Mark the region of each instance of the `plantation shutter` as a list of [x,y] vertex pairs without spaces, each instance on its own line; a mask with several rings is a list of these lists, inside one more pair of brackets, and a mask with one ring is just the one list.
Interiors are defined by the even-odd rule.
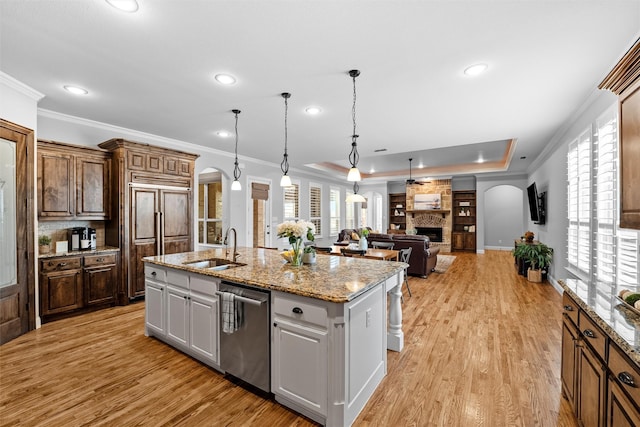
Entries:
[[310,186],[310,222],[314,224],[316,230],[314,235],[322,235],[321,218],[321,213],[322,209],[321,202],[321,187],[315,186]]
[[299,184],[294,184],[291,186],[283,188],[284,212],[284,220],[297,220],[299,217]]

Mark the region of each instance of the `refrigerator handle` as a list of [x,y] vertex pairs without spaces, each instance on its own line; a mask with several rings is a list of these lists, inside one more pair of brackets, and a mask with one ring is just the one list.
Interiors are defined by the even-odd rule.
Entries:
[[165,235],[164,237],[165,231],[165,221],[164,217],[163,212],[160,212],[161,224],[161,232],[160,237],[161,241],[160,241],[162,253],[162,255],[165,255]]
[[161,241],[161,220],[160,216],[161,214],[159,211],[155,212],[156,220],[156,255],[162,255],[160,243]]

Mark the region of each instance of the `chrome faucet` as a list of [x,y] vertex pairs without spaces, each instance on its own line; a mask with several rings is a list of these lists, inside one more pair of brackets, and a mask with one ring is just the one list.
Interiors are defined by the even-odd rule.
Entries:
[[229,231],[233,231],[234,244],[233,249],[233,262],[236,262],[237,257],[240,255],[237,251],[237,233],[235,228],[231,227],[229,228],[228,228],[225,234],[224,242],[223,242],[225,246],[225,258],[228,258],[228,243]]

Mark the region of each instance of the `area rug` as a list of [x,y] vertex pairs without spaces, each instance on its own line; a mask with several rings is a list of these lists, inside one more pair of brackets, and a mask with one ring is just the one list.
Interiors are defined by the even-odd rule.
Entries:
[[438,254],[437,257],[437,263],[434,272],[439,273],[445,273],[447,270],[451,265],[456,258],[456,256],[450,255],[442,255]]

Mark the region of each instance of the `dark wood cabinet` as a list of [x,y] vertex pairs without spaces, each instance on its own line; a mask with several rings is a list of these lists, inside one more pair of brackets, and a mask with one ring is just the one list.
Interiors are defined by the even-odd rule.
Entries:
[[87,306],[109,304],[115,303],[117,270],[117,264],[116,253],[111,254],[105,254],[86,256],[84,258],[84,275],[83,279],[84,289],[84,302]]
[[640,229],[640,171],[637,166],[640,162],[640,71],[640,38],[635,43],[600,84],[598,88],[613,91],[619,98],[619,127],[620,167],[620,228]]
[[577,417],[580,421],[583,427],[599,427],[604,426],[604,410],[606,395],[606,387],[607,377],[605,367],[603,363],[595,354],[589,346],[583,344],[579,346],[577,369],[578,374],[577,391],[577,403],[576,407]]
[[406,232],[406,193],[391,193],[389,196],[389,225],[388,229],[390,233],[402,233]]
[[144,297],[145,291],[143,257],[191,251],[193,247],[193,220],[192,215],[194,168],[196,155],[157,147],[121,139],[112,139],[98,145],[112,153],[114,169],[112,176],[112,221],[106,225],[105,236],[106,244],[120,247],[122,260],[121,265],[121,287],[117,293],[118,303],[125,304],[132,299]]
[[466,191],[453,191],[452,194],[452,250],[457,251],[476,251],[476,193],[472,190]]
[[81,257],[63,257],[41,261],[40,270],[40,283],[41,315],[45,321],[47,316],[71,311],[83,307],[82,265],[82,261]]
[[118,251],[108,251],[100,254],[74,255],[40,259],[40,292],[42,321],[46,322],[68,316],[82,313],[115,304],[118,275]]
[[99,220],[110,219],[110,199],[111,157],[109,153],[101,150],[50,141],[38,140],[38,169],[37,173],[38,181],[38,217],[42,220],[72,220],[76,219]]

